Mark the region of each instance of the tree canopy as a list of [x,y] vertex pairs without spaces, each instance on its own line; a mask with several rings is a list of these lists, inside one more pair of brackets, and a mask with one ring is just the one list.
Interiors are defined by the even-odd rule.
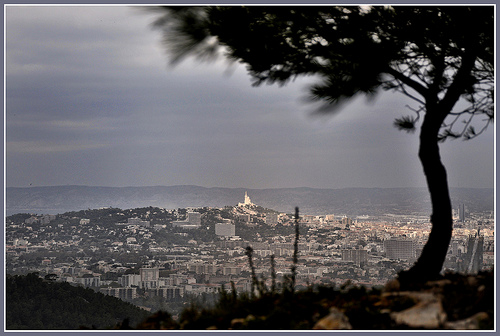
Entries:
[[[449,109],[452,119],[443,125],[440,140],[459,137],[471,138],[482,131],[493,119],[494,41],[494,12],[492,6],[418,6],[327,7],[307,6],[223,6],[219,7],[169,7],[167,13],[156,20],[154,26],[163,30],[165,45],[172,57],[171,62],[175,64],[191,54],[204,61],[222,55],[233,61],[244,63],[255,85],[276,83],[283,85],[299,76],[317,75],[322,80],[310,88],[311,99],[326,102],[326,111],[356,95],[377,93],[380,89],[400,91],[418,103],[415,116],[398,118],[396,125],[401,129],[414,130],[416,121],[425,110],[426,101],[439,101]],[[480,114],[487,116],[478,132],[472,124],[472,117]],[[468,116],[462,128],[455,120],[462,114]],[[463,103],[454,111],[450,111],[461,98]]]

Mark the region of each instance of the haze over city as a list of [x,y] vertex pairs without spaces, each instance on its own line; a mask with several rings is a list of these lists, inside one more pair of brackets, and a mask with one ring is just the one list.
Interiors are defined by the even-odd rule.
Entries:
[[[114,6],[7,6],[6,14],[6,183],[8,187],[63,185],[122,186],[179,185],[186,184],[213,187],[276,188],[305,186],[319,188],[368,187],[425,187],[425,180],[417,157],[418,133],[406,134],[393,127],[394,118],[412,113],[407,106],[413,103],[398,94],[383,93],[373,100],[361,97],[346,105],[338,114],[328,117],[313,117],[314,105],[304,102],[308,84],[314,82],[314,78],[300,78],[284,87],[270,86],[253,87],[244,67],[238,64],[230,65],[222,61],[202,64],[190,59],[172,68],[161,43],[161,34],[150,27],[155,16],[136,7]],[[448,170],[450,187],[491,188],[494,182],[494,130],[491,126],[484,134],[471,141],[449,140],[442,145],[442,158]]]

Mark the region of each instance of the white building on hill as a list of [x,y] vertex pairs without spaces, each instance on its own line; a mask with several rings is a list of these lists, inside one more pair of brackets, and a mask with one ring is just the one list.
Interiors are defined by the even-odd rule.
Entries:
[[248,195],[246,191],[245,193],[245,197],[244,202],[242,202],[238,203],[238,206],[242,207],[246,207],[254,205],[251,201],[250,197]]

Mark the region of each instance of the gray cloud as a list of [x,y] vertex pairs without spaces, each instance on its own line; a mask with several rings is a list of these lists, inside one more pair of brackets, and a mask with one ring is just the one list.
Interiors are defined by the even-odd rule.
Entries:
[[[392,125],[393,118],[410,113],[406,106],[409,102],[400,96],[386,93],[370,103],[358,98],[333,117],[311,118],[312,106],[302,102],[312,78],[300,79],[283,88],[275,86],[253,87],[243,67],[235,65],[231,75],[226,74],[228,66],[223,61],[205,65],[189,61],[171,69],[160,44],[161,36],[149,27],[153,17],[135,8],[98,6],[7,6],[6,60],[7,186],[76,184],[117,186],[190,184],[253,188],[303,186],[335,188],[352,186],[367,187],[425,186],[417,156],[418,136],[398,132]],[[487,187],[493,185],[493,129],[471,142],[453,141],[443,144],[443,157],[450,173],[450,185],[466,187]]]

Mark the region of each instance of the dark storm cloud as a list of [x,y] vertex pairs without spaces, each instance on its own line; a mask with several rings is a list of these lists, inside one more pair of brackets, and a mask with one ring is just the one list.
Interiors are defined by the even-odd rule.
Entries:
[[[364,186],[368,187],[423,186],[423,177],[417,157],[418,136],[398,132],[392,125],[393,118],[410,113],[406,106],[409,102],[397,95],[385,94],[372,103],[357,99],[332,118],[311,118],[313,106],[301,103],[313,78],[301,79],[283,88],[273,86],[251,87],[251,81],[242,66],[234,66],[232,75],[226,75],[228,65],[223,62],[199,64],[189,60],[174,68],[167,67],[168,61],[161,45],[161,36],[149,27],[153,17],[137,8],[95,6],[8,6],[6,14],[7,146],[7,184],[12,186],[74,184],[121,186],[189,184],[255,188],[296,186],[331,187]],[[443,157],[450,166],[451,185],[487,187],[493,181],[492,129],[486,134],[463,147],[461,140],[444,145]],[[472,165],[467,158],[472,158],[482,166]]]

